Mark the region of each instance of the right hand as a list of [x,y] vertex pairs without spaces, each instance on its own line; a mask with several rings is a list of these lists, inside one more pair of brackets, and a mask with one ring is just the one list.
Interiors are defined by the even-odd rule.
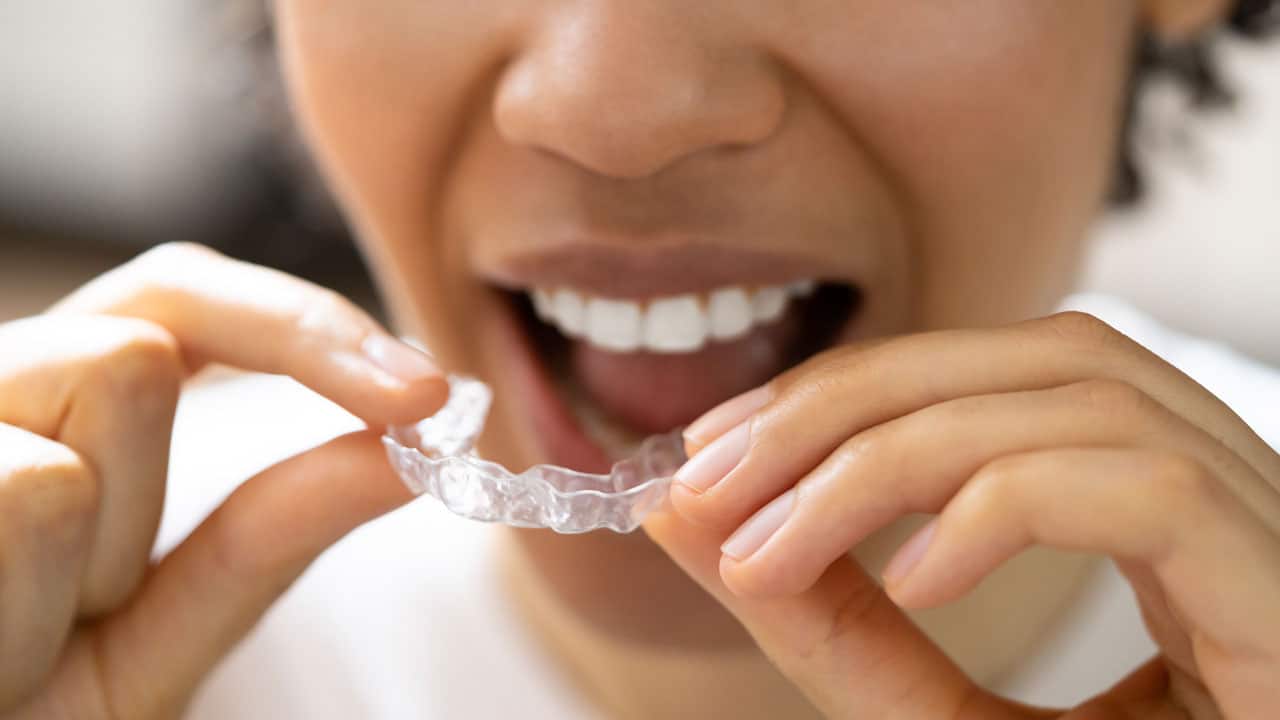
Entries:
[[320,552],[354,528],[412,499],[386,462],[375,429],[346,435],[278,464],[244,483],[176,549],[156,564],[149,562],[165,490],[171,431],[180,385],[191,372],[208,362],[291,376],[375,427],[413,421],[436,412],[447,395],[447,385],[430,358],[397,342],[364,313],[335,293],[277,272],[237,262],[195,245],[164,245],[95,280],[43,315],[0,325],[0,718],[155,719],[179,717],[201,679]]

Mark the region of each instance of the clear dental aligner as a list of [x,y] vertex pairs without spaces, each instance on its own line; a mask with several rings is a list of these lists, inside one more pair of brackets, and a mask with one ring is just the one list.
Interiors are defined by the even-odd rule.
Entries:
[[412,493],[433,495],[454,513],[474,520],[502,523],[516,527],[547,528],[563,533],[580,533],[603,528],[626,534],[635,530],[646,516],[665,502],[671,477],[686,459],[679,430],[646,439],[636,454],[615,464],[608,475],[584,473],[553,465],[539,465],[517,474],[496,463],[479,458],[474,448],[491,404],[492,394],[486,384],[472,378],[454,376],[449,378],[451,393],[448,402],[438,413],[415,424],[389,428],[383,440],[391,464]]

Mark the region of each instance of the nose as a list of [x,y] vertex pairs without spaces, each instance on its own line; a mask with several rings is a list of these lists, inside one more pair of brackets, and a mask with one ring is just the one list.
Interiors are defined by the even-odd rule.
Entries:
[[771,136],[783,120],[786,102],[782,77],[766,55],[740,43],[727,42],[724,27],[699,29],[697,4],[643,0],[598,0],[574,4],[575,10],[552,18],[533,33],[499,79],[492,110],[499,133],[509,142],[549,151],[598,174],[620,178],[644,178],[703,150],[750,146]]

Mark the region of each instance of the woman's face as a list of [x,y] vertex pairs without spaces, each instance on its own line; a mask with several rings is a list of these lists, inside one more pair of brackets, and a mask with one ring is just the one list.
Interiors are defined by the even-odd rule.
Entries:
[[[678,0],[279,1],[277,9],[296,109],[326,174],[353,222],[401,328],[420,336],[448,368],[489,379],[498,396],[485,450],[513,467],[546,460],[596,470],[608,462],[598,435],[619,430],[649,432],[689,421],[718,401],[763,382],[822,344],[934,328],[1002,323],[1047,312],[1070,286],[1086,232],[1107,191],[1135,35],[1144,7],[1138,0],[824,0],[689,2]],[[527,312],[527,292],[552,292],[556,331]],[[798,293],[775,320],[789,284],[811,279],[827,288],[804,301]]]

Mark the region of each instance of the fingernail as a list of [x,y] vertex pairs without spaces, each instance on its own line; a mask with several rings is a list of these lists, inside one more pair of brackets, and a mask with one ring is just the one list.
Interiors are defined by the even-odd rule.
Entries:
[[788,518],[795,504],[796,489],[792,488],[772,501],[761,509],[740,527],[721,547],[722,553],[740,561],[752,555],[772,537]]
[[389,336],[378,333],[372,333],[364,341],[361,348],[364,355],[378,367],[399,379],[406,382],[412,382],[425,377],[440,375],[440,371],[429,355]]
[[749,423],[744,422],[719,437],[686,462],[674,475],[674,480],[699,493],[705,492],[717,483],[739,463],[748,449],[750,428]]
[[918,530],[899,548],[882,573],[882,577],[887,587],[899,584],[906,578],[919,563],[925,554],[936,532],[938,521],[936,517]]
[[769,385],[764,385],[730,399],[704,414],[685,429],[683,433],[687,451],[691,454],[697,453],[710,442],[738,424],[765,406],[771,398],[772,393]]

